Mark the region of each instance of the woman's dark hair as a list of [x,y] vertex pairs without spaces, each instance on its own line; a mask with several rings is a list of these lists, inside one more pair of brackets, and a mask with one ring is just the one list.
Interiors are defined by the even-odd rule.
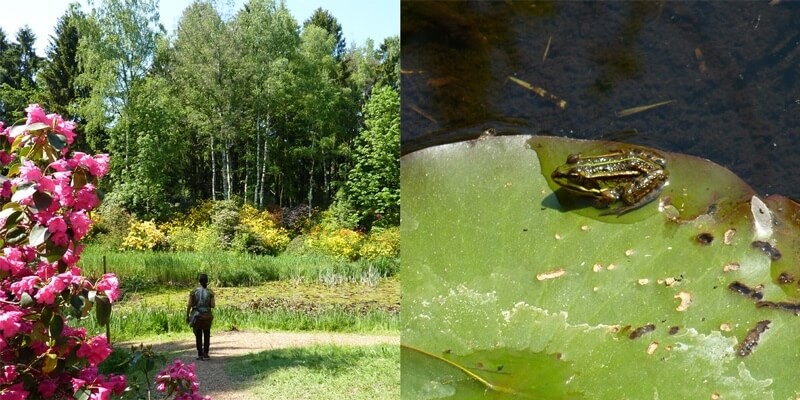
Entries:
[[199,278],[199,282],[201,285],[201,286],[205,288],[206,287],[208,282],[208,278],[207,274],[200,274]]

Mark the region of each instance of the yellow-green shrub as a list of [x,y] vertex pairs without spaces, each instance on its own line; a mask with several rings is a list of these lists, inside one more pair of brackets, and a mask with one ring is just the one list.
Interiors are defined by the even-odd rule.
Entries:
[[200,202],[192,208],[186,213],[179,213],[168,223],[172,226],[177,226],[191,228],[199,228],[208,225],[211,220],[211,211],[214,203],[210,200],[205,200]]
[[360,257],[365,259],[372,260],[379,258],[393,258],[399,256],[400,248],[400,231],[399,227],[391,227],[383,229],[374,228],[361,246],[359,252]]
[[249,232],[256,235],[260,240],[262,245],[268,254],[277,254],[284,250],[290,241],[289,232],[285,229],[278,226],[275,220],[276,218],[267,211],[261,211],[250,205],[246,204],[241,209],[239,214],[240,224],[246,227]]
[[154,221],[139,221],[133,218],[129,224],[129,230],[120,247],[124,250],[151,250],[165,247],[166,243],[166,236],[157,226]]
[[221,248],[218,232],[210,226],[205,226],[195,230],[195,234],[194,251],[207,252],[218,250]]
[[333,230],[320,229],[313,232],[307,237],[307,244],[312,248],[334,257],[351,260],[355,260],[359,254],[359,249],[363,240],[363,234],[349,229],[342,228]]
[[197,243],[198,229],[188,227],[171,225],[162,226],[162,231],[167,232],[167,235],[170,249],[174,251],[195,251],[197,248]]

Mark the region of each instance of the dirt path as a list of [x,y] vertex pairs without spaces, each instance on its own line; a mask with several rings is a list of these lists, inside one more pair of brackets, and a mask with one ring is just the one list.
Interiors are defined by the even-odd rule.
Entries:
[[[239,331],[235,332],[213,332],[211,338],[210,360],[202,361],[195,360],[196,354],[193,335],[189,334],[183,337],[166,342],[148,341],[143,343],[153,345],[154,350],[166,354],[168,358],[179,358],[188,363],[195,362],[201,394],[210,396],[215,400],[244,400],[250,398],[242,382],[229,379],[224,370],[227,358],[273,349],[308,346],[319,344],[327,344],[357,346],[380,344],[400,344],[399,336],[379,336],[333,333],[309,333],[277,332],[271,333]],[[143,342],[128,342],[119,345],[126,346]]]

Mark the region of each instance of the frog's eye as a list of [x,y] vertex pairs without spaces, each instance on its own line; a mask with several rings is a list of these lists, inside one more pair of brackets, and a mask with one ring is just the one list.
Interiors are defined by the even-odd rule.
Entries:
[[572,154],[568,155],[567,160],[566,159],[567,164],[574,164],[580,161],[581,157],[581,154],[579,153],[575,154]]

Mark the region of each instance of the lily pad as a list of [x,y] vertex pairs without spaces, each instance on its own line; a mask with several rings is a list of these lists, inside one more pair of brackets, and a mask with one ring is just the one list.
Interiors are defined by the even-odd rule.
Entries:
[[[752,206],[753,191],[732,173],[709,161],[683,155],[666,153],[670,182],[657,200],[622,216],[602,215],[592,206],[557,194],[548,174],[571,153],[596,153],[630,145],[522,135],[486,138],[429,148],[406,155],[401,159],[403,267],[403,397],[411,399],[528,398],[642,399],[657,398],[788,399],[799,395],[793,365],[800,365],[800,320],[791,307],[799,301],[800,287],[797,283],[798,205],[787,198],[769,197],[761,208]],[[766,233],[754,231],[754,214],[765,213]],[[753,292],[736,291],[737,284]]]

